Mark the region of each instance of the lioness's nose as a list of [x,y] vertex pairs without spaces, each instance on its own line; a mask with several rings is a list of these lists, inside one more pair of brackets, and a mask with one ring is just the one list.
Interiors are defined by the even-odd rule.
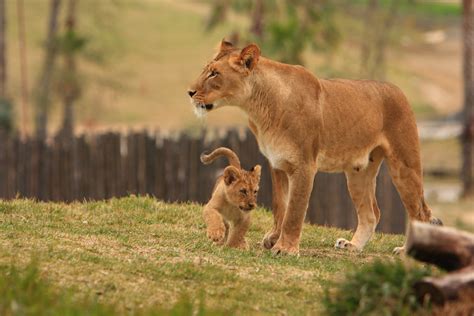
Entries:
[[190,97],[193,97],[196,93],[196,91],[194,90],[188,90],[188,93]]

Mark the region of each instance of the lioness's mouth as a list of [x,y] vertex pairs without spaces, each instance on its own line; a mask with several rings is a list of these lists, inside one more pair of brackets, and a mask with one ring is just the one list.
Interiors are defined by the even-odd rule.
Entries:
[[202,104],[199,106],[203,109],[210,110],[212,109],[214,105],[212,104]]
[[252,208],[254,207],[246,207],[248,208],[244,207],[239,207],[242,211],[249,212],[254,209]]

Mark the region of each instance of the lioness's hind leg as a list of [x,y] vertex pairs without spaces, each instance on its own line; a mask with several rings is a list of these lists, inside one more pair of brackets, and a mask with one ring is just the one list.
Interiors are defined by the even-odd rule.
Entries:
[[380,218],[380,211],[375,196],[376,178],[383,156],[382,150],[378,148],[371,153],[371,158],[369,164],[366,169],[360,170],[352,170],[346,171],[346,175],[349,192],[353,201],[354,206],[357,212],[358,222],[357,228],[351,241],[341,238],[337,239],[335,246],[337,248],[356,250],[362,250],[363,248],[374,232]]
[[219,243],[223,243],[226,233],[226,229],[222,215],[218,211],[207,205],[204,207],[203,214],[204,220],[206,224],[207,237],[214,242]]
[[[415,220],[433,223],[431,224],[442,225],[442,221],[432,216],[432,211],[425,202],[423,194],[423,181],[421,164],[418,144],[412,144],[413,147],[407,146],[400,146],[400,148],[394,148],[387,157],[390,174],[393,182],[396,187],[410,220]],[[405,247],[396,247],[394,250],[395,253],[402,253]]]

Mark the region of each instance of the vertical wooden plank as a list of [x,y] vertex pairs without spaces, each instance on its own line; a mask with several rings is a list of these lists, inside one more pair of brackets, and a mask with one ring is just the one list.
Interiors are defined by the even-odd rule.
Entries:
[[155,171],[155,190],[154,195],[159,199],[166,200],[167,193],[166,190],[165,166],[165,152],[164,154],[165,149],[163,144],[164,140],[162,138],[160,134],[157,134],[156,145],[155,143],[156,148],[156,152],[154,162],[156,166]]
[[200,158],[199,148],[200,140],[196,138],[190,139],[189,148],[189,175],[187,180],[188,184],[188,199],[192,201],[198,201],[199,197],[198,198],[199,176],[198,170],[200,167]]
[[138,160],[137,155],[138,150],[137,148],[136,135],[132,133],[128,135],[127,143],[128,145],[128,156],[127,179],[127,188],[128,194],[138,194],[137,171]]
[[179,154],[177,157],[178,163],[178,168],[176,178],[178,187],[176,200],[182,202],[189,200],[188,185],[187,181],[189,176],[189,147],[190,140],[188,135],[182,134],[177,143]]
[[0,198],[4,200],[7,196],[8,180],[8,158],[7,160],[8,141],[6,132],[4,130],[0,130]]
[[137,148],[137,171],[136,175],[137,179],[137,193],[140,195],[146,195],[146,132],[142,132],[136,134],[135,140]]

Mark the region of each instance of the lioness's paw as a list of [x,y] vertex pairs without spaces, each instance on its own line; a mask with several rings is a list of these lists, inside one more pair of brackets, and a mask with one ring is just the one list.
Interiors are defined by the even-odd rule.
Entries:
[[223,229],[207,230],[207,237],[213,241],[214,242],[218,243],[222,243],[223,240],[225,235],[225,228]]
[[393,254],[398,255],[404,254],[405,252],[405,247],[403,246],[401,247],[395,247],[393,250]]
[[279,237],[279,234],[275,233],[272,231],[266,234],[262,242],[263,247],[266,249],[272,249],[273,247],[276,243]]
[[431,217],[430,221],[428,222],[433,225],[443,226],[443,222],[439,219],[435,217]]
[[248,245],[249,244],[245,241],[242,242],[230,244],[225,245],[228,247],[244,250],[248,250],[249,249]]
[[273,255],[275,256],[286,255],[296,256],[299,257],[299,247],[297,246],[284,246],[280,244],[277,242],[273,247],[271,250]]
[[359,250],[356,246],[349,241],[343,238],[338,238],[340,239],[337,239],[334,247],[338,249],[343,249],[352,250],[354,251]]

